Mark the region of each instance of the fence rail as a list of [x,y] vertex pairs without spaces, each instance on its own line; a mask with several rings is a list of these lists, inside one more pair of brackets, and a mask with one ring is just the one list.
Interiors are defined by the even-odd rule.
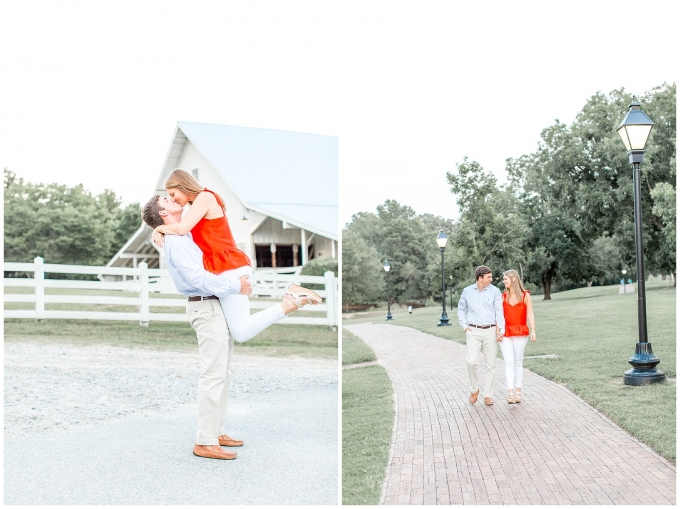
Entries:
[[[33,310],[4,310],[4,318],[15,318],[34,319],[40,321],[48,319],[74,319],[139,321],[140,326],[148,326],[149,321],[188,321],[184,313],[151,312],[150,307],[185,307],[187,300],[178,298],[152,297],[154,293],[181,295],[171,282],[167,269],[149,269],[144,261],[136,268],[105,267],[46,264],[38,256],[33,263],[4,262],[4,271],[33,273],[33,278],[4,278],[4,287],[34,287],[34,294],[4,294],[4,302],[21,303],[36,303]],[[298,324],[338,326],[338,278],[331,272],[326,272],[324,276],[305,276],[297,274],[282,274],[278,271],[254,271],[251,281],[254,297],[281,298],[290,283],[324,285],[317,292],[325,301],[321,304],[304,309],[323,316],[303,317],[292,316],[281,320],[280,324]],[[72,304],[93,304],[135,306],[139,308],[138,312],[93,311],[81,310],[55,310],[45,309],[45,303]],[[99,296],[89,295],[45,295],[45,288],[97,290],[113,290],[137,293],[138,297]],[[88,274],[100,276],[132,276],[133,281],[88,281],[45,279],[45,273],[70,274]],[[273,302],[251,300],[250,308],[260,309],[272,306]]]

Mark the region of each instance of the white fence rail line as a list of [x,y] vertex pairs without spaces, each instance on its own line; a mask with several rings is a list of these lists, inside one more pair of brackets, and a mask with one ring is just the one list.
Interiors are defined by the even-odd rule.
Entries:
[[[149,321],[187,321],[185,313],[162,313],[149,311],[154,307],[185,307],[187,300],[178,298],[152,298],[151,293],[158,292],[181,295],[172,285],[167,269],[149,269],[144,261],[136,268],[103,267],[44,264],[42,257],[37,257],[33,263],[4,262],[4,272],[33,272],[33,278],[3,278],[5,287],[35,287],[35,294],[4,294],[4,302],[35,303],[34,310],[4,310],[4,318],[27,318],[41,321],[47,319],[74,319],[139,321],[140,326],[148,326]],[[322,276],[311,276],[255,271],[251,279],[254,297],[281,298],[290,283],[324,285],[324,289],[316,291],[326,302],[304,309],[323,316],[315,317],[288,317],[278,323],[285,324],[300,324],[338,326],[338,280],[331,271]],[[45,303],[94,304],[138,306],[139,312],[45,310]],[[134,281],[106,282],[45,279],[45,273],[133,276]],[[45,288],[101,290],[117,290],[137,293],[138,297],[92,296],[88,295],[45,295]],[[271,306],[273,302],[256,301],[251,301],[251,308],[262,309]]]

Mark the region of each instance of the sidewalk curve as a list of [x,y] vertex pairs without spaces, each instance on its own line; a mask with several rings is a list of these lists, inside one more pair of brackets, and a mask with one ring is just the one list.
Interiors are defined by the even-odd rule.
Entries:
[[[364,323],[344,327],[372,347],[392,380],[395,390],[395,429],[381,499],[384,504],[675,504],[676,470],[673,465],[568,390],[525,369],[522,404],[507,405],[503,361],[497,358],[494,392],[495,406],[485,407],[482,396],[474,406],[467,401],[470,392],[464,345],[409,328],[395,325]],[[479,361],[479,379],[483,380],[484,362]]]

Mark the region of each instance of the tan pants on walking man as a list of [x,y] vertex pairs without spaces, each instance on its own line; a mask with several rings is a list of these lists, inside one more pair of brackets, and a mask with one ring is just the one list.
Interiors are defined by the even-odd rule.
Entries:
[[198,403],[197,407],[198,421],[197,445],[219,445],[218,436],[226,434],[224,426],[226,415],[231,375],[231,364],[233,355],[234,339],[229,332],[222,308],[219,300],[213,299],[187,303],[187,313],[191,325],[197,335],[201,369],[198,385]]
[[493,327],[486,329],[481,329],[472,327],[470,331],[466,333],[466,337],[467,353],[466,358],[470,380],[472,393],[476,392],[479,388],[479,383],[477,373],[477,368],[480,352],[483,352],[485,362],[487,369],[484,382],[484,397],[492,397],[493,384],[495,372],[495,363],[497,355],[497,328]]

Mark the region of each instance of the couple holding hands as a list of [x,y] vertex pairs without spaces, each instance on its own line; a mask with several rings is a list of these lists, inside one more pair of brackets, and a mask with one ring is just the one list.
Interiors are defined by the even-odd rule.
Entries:
[[477,373],[478,356],[482,351],[487,368],[484,383],[484,401],[487,406],[493,405],[492,393],[498,344],[503,354],[508,392],[507,404],[521,403],[521,395],[524,351],[529,339],[536,341],[535,321],[531,296],[524,287],[517,271],[509,270],[503,273],[504,293],[491,284],[493,271],[487,266],[478,266],[475,272],[476,282],[463,290],[458,306],[458,322],[465,332],[467,349],[466,359],[471,386],[470,404],[476,403],[480,391]]

